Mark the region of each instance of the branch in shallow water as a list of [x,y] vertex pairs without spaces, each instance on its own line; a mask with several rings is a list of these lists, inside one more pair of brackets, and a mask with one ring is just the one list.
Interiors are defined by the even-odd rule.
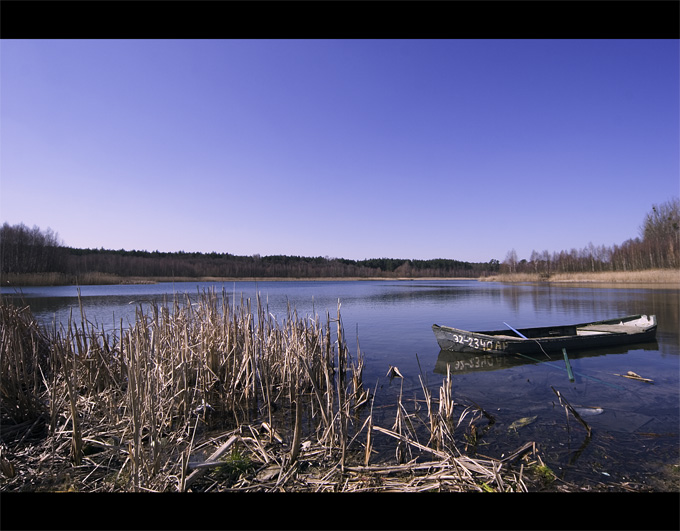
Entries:
[[555,388],[551,386],[551,388],[558,398],[561,405],[565,407],[569,411],[573,414],[576,419],[586,428],[588,436],[589,438],[591,435],[591,429],[587,423],[583,419],[581,416]]

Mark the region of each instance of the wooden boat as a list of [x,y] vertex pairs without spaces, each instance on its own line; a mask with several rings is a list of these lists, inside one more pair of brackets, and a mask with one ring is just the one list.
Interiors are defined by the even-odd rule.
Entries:
[[632,315],[620,318],[580,324],[518,329],[509,329],[493,331],[467,331],[435,324],[432,328],[441,349],[458,352],[485,352],[501,354],[512,353],[528,354],[572,349],[577,350],[598,348],[615,345],[638,343],[653,341],[656,335],[657,322],[655,315]]

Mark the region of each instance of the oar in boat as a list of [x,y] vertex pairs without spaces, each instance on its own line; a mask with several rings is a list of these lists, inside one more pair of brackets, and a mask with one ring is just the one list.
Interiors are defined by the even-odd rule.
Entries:
[[528,338],[507,323],[505,322],[503,322],[503,323],[523,339],[528,339]]

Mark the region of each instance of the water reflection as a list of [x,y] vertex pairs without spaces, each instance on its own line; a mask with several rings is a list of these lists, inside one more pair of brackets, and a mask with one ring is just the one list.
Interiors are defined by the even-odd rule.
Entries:
[[[562,370],[566,370],[563,354],[550,353],[528,356],[511,354],[473,353],[441,350],[434,366],[434,374],[446,375],[448,370],[452,374],[463,374],[484,371],[496,371],[518,367],[526,365],[549,364],[553,362],[558,362],[553,367]],[[616,354],[625,354],[633,350],[637,350],[658,351],[658,341],[634,345],[625,345],[605,348],[568,352],[569,361],[592,357]]]

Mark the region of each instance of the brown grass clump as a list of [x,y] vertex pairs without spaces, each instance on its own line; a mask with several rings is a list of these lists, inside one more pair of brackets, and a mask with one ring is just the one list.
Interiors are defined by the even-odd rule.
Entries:
[[[243,491],[486,490],[527,490],[526,478],[511,467],[513,461],[536,449],[530,443],[502,460],[469,457],[457,448],[454,434],[481,418],[480,410],[467,408],[455,419],[450,377],[443,382],[438,402],[426,390],[427,418],[423,420],[399,398],[395,420],[390,429],[374,425],[371,397],[362,382],[363,354],[350,355],[345,342],[339,305],[337,316],[300,318],[291,307],[280,323],[257,298],[253,309],[250,300],[230,304],[227,295],[211,292],[138,308],[134,324],[109,333],[89,322],[85,314],[72,315],[68,323],[48,333],[37,324],[28,309],[1,304],[0,391],[2,398],[0,441],[0,491],[73,490],[93,492],[132,491],[239,490]],[[396,463],[373,463],[379,437],[396,445]],[[429,442],[418,442],[417,431],[429,428]]]

